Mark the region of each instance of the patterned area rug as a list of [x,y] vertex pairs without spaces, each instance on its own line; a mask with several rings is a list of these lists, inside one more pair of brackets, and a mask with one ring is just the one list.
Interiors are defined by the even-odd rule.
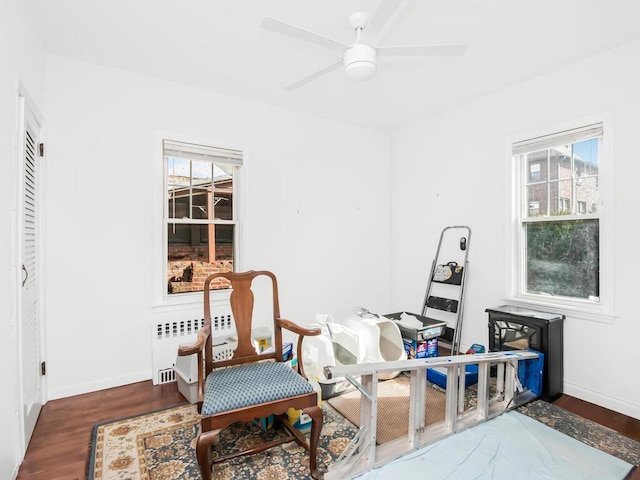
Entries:
[[[199,425],[198,415],[194,405],[185,405],[94,426],[88,480],[201,480],[195,455],[195,441]],[[634,465],[640,465],[640,443],[602,426],[541,400],[537,400],[516,409],[520,412],[586,444],[601,450]],[[214,479],[300,480],[309,478],[308,458],[303,449],[293,442],[256,455],[236,458],[218,465],[214,469]],[[356,428],[329,405],[323,402],[325,420],[318,450],[318,463],[323,472],[337,459],[356,432]],[[272,429],[265,431],[253,424],[237,424],[232,428],[223,431],[217,449],[225,453],[279,434]],[[396,413],[379,412],[379,416],[398,418]]]
[[[195,441],[199,426],[199,419],[195,406],[190,404],[94,426],[88,480],[202,480],[195,455]],[[295,443],[291,442],[251,456],[239,457],[214,466],[214,479],[300,480],[309,479],[308,457],[304,449]],[[319,468],[323,471],[336,460],[356,433],[356,428],[323,402],[324,422],[318,450]],[[222,431],[216,451],[225,454],[282,435],[281,431],[272,429],[263,430],[256,424],[237,423],[232,427]]]
[[631,439],[615,431],[541,400],[536,400],[518,408],[517,411],[530,417],[550,427],[582,442],[623,460],[633,465],[640,465],[640,442]]

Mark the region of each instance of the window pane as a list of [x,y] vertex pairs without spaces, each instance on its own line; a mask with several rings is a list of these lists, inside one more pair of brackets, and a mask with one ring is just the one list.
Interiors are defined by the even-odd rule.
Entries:
[[[167,278],[169,294],[202,291],[206,277],[212,273],[233,271],[233,265],[234,253],[233,249],[235,229],[235,225],[222,225],[168,224],[168,260]],[[212,287],[215,288],[228,288],[226,282],[222,280]],[[210,245],[209,238],[215,238],[215,242]]]
[[167,173],[169,185],[175,185],[188,186],[190,183],[190,164],[189,160],[179,159],[180,158],[167,157]]
[[539,182],[547,180],[546,169],[547,171],[547,150],[541,150],[543,151],[534,152],[527,154],[527,162],[528,182],[531,183]]
[[572,215],[572,180],[561,180],[563,181],[552,182],[549,187],[550,187],[551,204],[550,205],[550,214],[554,216],[563,215]]
[[575,213],[588,214],[594,214],[598,213],[599,194],[598,181],[598,177],[585,177],[576,179],[576,201],[584,206],[583,211],[578,211]]
[[190,201],[189,188],[179,187],[169,187],[168,206],[168,218],[189,218],[189,203]]
[[535,182],[539,182],[543,180],[543,170],[542,166],[543,166],[542,162],[529,162],[529,182],[533,183]]
[[216,164],[214,167],[214,195],[212,200],[213,204],[214,218],[226,220],[233,220],[233,177],[234,167],[230,165]]
[[189,190],[191,174],[190,173],[190,162],[186,160],[169,157],[167,161],[168,218],[189,218],[189,199],[190,190]]
[[586,175],[587,174],[598,174],[599,156],[599,138],[593,138],[591,139],[573,143],[573,152],[576,158],[583,162]]
[[549,176],[551,180],[564,180],[572,178],[571,153],[571,145],[564,145],[562,146],[558,146],[550,149],[550,174]]
[[210,197],[211,188],[195,188],[195,186],[192,190],[192,214],[191,218],[196,219],[208,219],[208,200]]
[[599,220],[580,220],[578,221],[559,221],[530,223],[525,224],[526,252],[526,292],[531,293],[593,300],[599,298]]
[[198,161],[196,160],[192,160],[192,182],[194,186],[201,185],[207,186],[211,184],[212,176],[212,164],[209,162]]
[[208,208],[208,198],[210,197],[212,188],[212,171],[213,167],[210,162],[192,161],[192,175],[191,182],[192,188],[191,192],[192,200],[191,218],[196,219],[206,219],[210,218]]
[[581,213],[594,214],[598,213],[599,195],[599,142],[597,138],[575,143],[573,147],[575,171],[576,178],[575,182],[576,188],[576,201],[581,202],[584,206],[584,212],[581,211],[576,213]]
[[527,211],[524,215],[528,217],[545,216],[547,215],[547,204],[548,194],[547,190],[548,186],[546,182],[541,184],[529,185],[527,188]]

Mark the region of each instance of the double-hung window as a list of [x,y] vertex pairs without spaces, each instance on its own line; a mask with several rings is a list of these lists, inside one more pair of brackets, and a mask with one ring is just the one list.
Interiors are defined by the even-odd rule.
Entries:
[[514,200],[515,224],[514,241],[515,265],[512,285],[514,297],[532,302],[601,312],[603,284],[603,261],[608,256],[603,253],[603,218],[601,180],[603,164],[603,123],[596,123],[577,128],[513,143],[512,147],[515,190]]
[[[165,190],[164,208],[165,238],[164,245],[166,292],[169,296],[202,291],[205,278],[212,273],[233,271],[238,241],[238,178],[243,159],[241,151],[169,140],[163,140],[164,176]],[[222,281],[213,285],[213,288],[227,288],[226,283]]]

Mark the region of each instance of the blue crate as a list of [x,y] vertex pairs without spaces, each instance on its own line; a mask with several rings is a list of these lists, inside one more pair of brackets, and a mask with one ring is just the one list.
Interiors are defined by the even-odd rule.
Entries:
[[529,390],[537,396],[542,395],[544,357],[544,354],[540,352],[530,349],[525,349],[538,354],[539,358],[521,360],[518,364],[518,378],[521,384],[524,388]]
[[[439,367],[427,369],[427,380],[432,383],[446,389],[447,374],[446,373],[446,367],[439,368]],[[465,373],[465,387],[478,383],[478,364],[471,364],[466,366]]]

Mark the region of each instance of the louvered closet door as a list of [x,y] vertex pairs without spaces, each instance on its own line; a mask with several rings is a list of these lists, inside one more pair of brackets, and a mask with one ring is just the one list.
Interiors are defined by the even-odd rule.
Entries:
[[23,162],[21,215],[22,219],[22,234],[21,251],[22,271],[21,308],[22,316],[20,320],[22,388],[25,448],[28,444],[42,406],[41,347],[41,328],[39,306],[39,286],[37,218],[38,210],[37,202],[39,161],[38,151],[40,127],[28,108],[23,104],[22,158]]

